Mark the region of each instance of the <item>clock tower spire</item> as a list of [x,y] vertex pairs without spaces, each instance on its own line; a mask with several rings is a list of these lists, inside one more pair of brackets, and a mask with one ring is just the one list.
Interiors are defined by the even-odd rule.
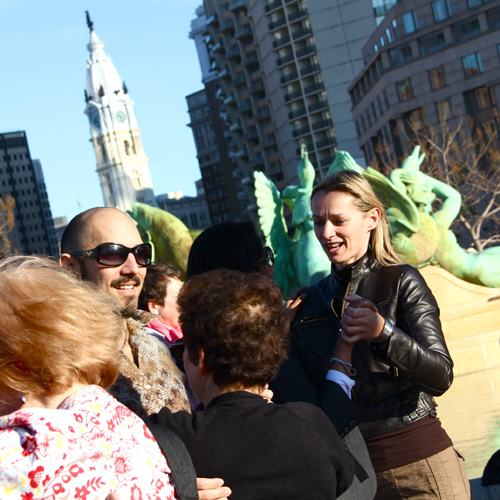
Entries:
[[87,64],[87,83],[85,93],[86,108],[84,112],[89,117],[91,141],[96,154],[97,168],[105,206],[115,207],[123,211],[132,210],[135,201],[157,206],[147,159],[142,148],[139,129],[133,110],[133,103],[128,94],[128,89],[120,77],[110,58],[104,51],[104,45],[97,36],[88,11],[86,11],[87,22],[90,32],[90,41],[87,47],[90,54]]

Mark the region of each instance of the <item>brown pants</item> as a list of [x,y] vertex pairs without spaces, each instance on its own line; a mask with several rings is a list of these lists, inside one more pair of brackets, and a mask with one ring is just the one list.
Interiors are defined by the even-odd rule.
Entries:
[[426,459],[410,464],[379,473],[377,473],[377,491],[376,500],[408,499],[417,500],[437,499],[444,500],[467,500],[471,499],[470,485],[466,473],[462,457],[452,446],[443,451]]

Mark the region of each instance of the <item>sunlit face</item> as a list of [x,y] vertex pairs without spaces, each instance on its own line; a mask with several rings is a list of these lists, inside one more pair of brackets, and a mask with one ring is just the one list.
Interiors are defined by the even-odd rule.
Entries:
[[348,193],[336,191],[327,193],[320,191],[313,196],[312,203],[313,220],[315,234],[331,262],[335,265],[338,270],[357,262],[367,252],[369,244],[371,231],[377,226],[380,216],[380,210],[376,208],[367,213],[362,212],[354,205],[354,197]]
[[171,278],[170,282],[166,288],[166,294],[164,300],[164,305],[155,304],[156,311],[161,316],[165,323],[175,328],[179,328],[179,311],[177,303],[177,299],[183,283],[177,278]]
[[[124,315],[129,316],[133,314],[137,308],[139,295],[146,275],[146,267],[138,265],[133,254],[129,253],[127,260],[119,267],[105,267],[92,258],[86,258],[79,260],[81,278],[90,280],[99,288],[116,299],[121,306]],[[105,242],[119,243],[131,248],[141,244],[142,240],[134,223],[127,215],[115,210],[104,210],[95,215],[89,224],[89,248],[80,249],[85,250],[94,248],[98,245]]]

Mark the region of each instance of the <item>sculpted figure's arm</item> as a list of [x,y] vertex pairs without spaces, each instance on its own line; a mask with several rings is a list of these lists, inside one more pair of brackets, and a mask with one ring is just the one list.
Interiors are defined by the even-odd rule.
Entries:
[[[453,378],[453,363],[446,346],[439,318],[439,309],[434,297],[418,271],[408,266],[401,277],[399,295],[396,299],[400,305],[398,316],[400,324],[394,327],[392,333],[383,344],[372,343],[372,352],[375,358],[397,368],[400,374],[407,377],[424,392],[434,396],[442,395],[451,385]],[[367,303],[372,303],[355,295],[349,299],[351,304],[344,314],[342,320],[348,338],[355,342],[364,339],[375,339],[381,335],[385,320],[381,315],[368,308]],[[362,307],[363,311],[356,311]]]
[[440,210],[434,213],[433,216],[438,224],[438,225],[449,228],[458,215],[461,209],[461,196],[459,192],[451,186],[445,183],[420,172],[418,177],[422,176],[431,187],[434,193],[443,200],[443,204]]

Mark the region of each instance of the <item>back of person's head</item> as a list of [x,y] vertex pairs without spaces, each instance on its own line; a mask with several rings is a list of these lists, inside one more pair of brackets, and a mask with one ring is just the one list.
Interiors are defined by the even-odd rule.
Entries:
[[147,272],[139,299],[139,308],[146,311],[148,310],[148,302],[151,301],[158,305],[164,305],[167,292],[167,288],[173,279],[181,280],[182,276],[182,273],[171,265],[164,263],[149,266]]
[[373,256],[375,260],[384,265],[400,264],[401,261],[392,247],[391,242],[391,233],[389,221],[383,205],[368,181],[363,175],[351,170],[342,170],[331,175],[322,180],[312,191],[311,202],[317,193],[322,191],[326,193],[335,192],[343,192],[351,195],[355,206],[362,212],[366,214],[376,207],[380,212],[381,216],[376,228],[371,231],[370,240],[370,244]]
[[210,227],[201,233],[194,241],[189,254],[187,272],[187,278],[220,268],[240,271],[244,273],[260,272],[265,262],[264,251],[262,243],[255,231],[253,224],[249,222],[241,223],[227,222]]
[[281,292],[271,279],[259,273],[244,274],[237,271],[221,269],[195,276],[187,281],[179,295],[178,302],[181,312],[180,321],[184,334],[185,345],[191,361],[198,364],[200,349],[204,351],[204,361],[215,383],[222,388],[234,387],[247,388],[256,386],[263,387],[274,378],[287,353],[287,338],[289,327],[289,321],[282,304]]
[[118,374],[118,355],[123,325],[118,305],[112,298],[99,291],[93,284],[79,280],[50,259],[39,257],[10,257],[2,260],[0,264],[0,362],[0,381],[7,386],[22,393],[40,396],[52,396],[63,392],[75,383],[94,384],[107,388],[113,383]]

